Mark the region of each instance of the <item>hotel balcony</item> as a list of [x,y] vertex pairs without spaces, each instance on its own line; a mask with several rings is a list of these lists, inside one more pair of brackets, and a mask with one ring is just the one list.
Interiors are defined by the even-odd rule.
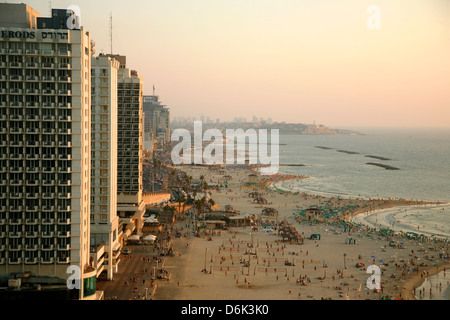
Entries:
[[38,133],[38,129],[37,128],[33,128],[29,127],[31,128],[26,128],[26,132],[29,133]]
[[21,212],[22,210],[22,206],[10,206],[9,209],[10,212]]
[[70,231],[60,231],[57,236],[59,237],[57,238],[69,238],[71,234]]
[[55,155],[53,154],[44,154],[43,157],[43,159],[48,160],[55,160]]
[[53,82],[55,81],[55,77],[53,76],[43,76],[42,79],[43,81],[48,82]]
[[58,206],[58,211],[63,212],[69,212],[71,211],[71,207],[69,205],[67,206]]
[[[18,199],[22,198],[22,193],[11,193],[10,196],[11,199]],[[16,170],[11,172],[20,172],[23,170],[18,171],[20,170]]]
[[60,147],[69,147],[70,149],[71,145],[71,142],[69,141],[59,141],[59,143],[58,143]]
[[59,172],[62,173],[71,173],[71,168],[69,167],[59,167]]
[[0,260],[0,264],[5,264],[6,262],[6,258],[5,257],[1,257]]
[[12,238],[18,238],[22,237],[22,232],[10,231],[9,233],[9,237]]
[[[12,160],[23,160],[24,158],[22,154],[20,154],[14,153],[16,154],[11,154],[10,157]],[[12,180],[15,181],[19,181],[17,180]]]
[[[48,173],[55,173],[55,168],[53,167],[45,167],[41,170],[43,170],[43,172]],[[44,180],[44,184],[51,185],[55,184],[54,183],[54,181],[52,180]]]
[[55,116],[48,115],[44,115],[42,119],[45,121],[53,121],[55,120]]
[[[59,154],[58,158],[61,160],[71,160],[71,155],[69,154]],[[60,141],[59,145],[62,147],[63,146]]]
[[[54,219],[50,218],[45,219],[41,220],[41,224],[44,225],[53,225],[54,223]],[[51,232],[52,234],[53,234],[53,232]],[[52,236],[54,235],[52,235],[50,235]]]
[[21,264],[22,262],[22,258],[8,258],[8,264],[12,264],[10,265],[17,264]]
[[71,193],[58,193],[58,198],[63,199],[70,199],[71,197]]
[[55,207],[53,206],[43,206],[42,209],[43,212],[53,212],[55,211]]
[[26,63],[26,67],[29,68],[37,68],[40,66],[36,63]]
[[[51,128],[44,128],[42,132],[45,134],[53,134],[55,133],[55,129]],[[55,143],[51,142],[48,141],[49,142],[48,146],[54,146],[54,144]],[[45,146],[47,142],[47,141],[44,143]]]
[[44,62],[46,63],[42,63],[41,66],[42,68],[47,69],[55,69],[55,65],[54,63]]
[[57,249],[58,250],[66,251],[70,250],[70,245],[68,244],[62,245],[64,244],[58,244]]
[[60,128],[59,130],[58,128],[58,133],[63,134],[71,134],[71,129],[67,129],[66,127],[66,129]]
[[33,245],[28,244],[25,246],[25,250],[28,251],[34,251],[39,250],[39,246],[36,244],[31,244]]
[[68,264],[70,262],[70,258],[68,257],[62,258],[64,257],[58,257],[57,259],[57,263],[60,264]]
[[29,232],[25,232],[25,238],[34,238],[38,237],[38,232],[36,231],[27,231]]
[[42,257],[41,259],[41,263],[44,264],[53,264],[54,262],[54,258],[52,257],[46,257],[48,258]]
[[20,49],[10,48],[9,50],[9,54],[22,54],[22,49]]
[[23,220],[21,219],[9,219],[9,225],[21,225],[23,224]]
[[58,53],[59,56],[68,57],[72,56],[71,55],[71,51],[67,50],[59,50]]
[[12,61],[14,62],[9,62],[9,68],[23,68],[23,64],[20,62],[16,62]]
[[38,146],[38,141],[34,141],[36,140],[32,141],[27,141],[27,146]]
[[[26,102],[26,106],[29,107],[37,107],[39,106],[38,102],[34,102],[28,101],[30,102]],[[39,118],[36,114],[35,116],[31,116],[27,117],[27,120],[39,120]]]
[[38,262],[38,258],[36,257],[32,258],[25,258],[25,264],[36,264]]
[[58,66],[59,69],[69,69],[71,68],[71,64],[65,63],[60,63]]
[[22,94],[22,89],[15,88],[11,88],[10,90],[10,94]]
[[[35,206],[27,205],[26,207],[26,211],[29,212],[37,212],[38,210],[38,206],[34,205]],[[39,198],[39,194],[37,193],[27,193],[27,198],[35,198],[33,199]]]
[[69,219],[71,218],[61,218],[59,219],[58,220],[58,225],[70,225],[71,220]]
[[39,50],[37,49],[26,49],[25,52],[28,55],[39,55]]
[[26,219],[25,222],[26,225],[38,225],[39,223],[39,219],[33,218],[35,219]]
[[[44,186],[54,186],[56,184],[54,180],[44,180],[43,183]],[[46,172],[53,172],[54,169],[52,168],[53,169],[48,168],[44,168],[43,171]]]
[[0,244],[0,251],[5,251],[6,249],[6,245],[2,244],[1,246]]
[[[45,107],[55,107],[55,103],[53,102],[44,102],[42,105]],[[46,90],[49,91],[50,94],[52,90]]]
[[[42,232],[41,235],[44,238],[50,238],[55,236],[55,235],[54,231],[44,231],[46,232]],[[53,219],[48,219],[51,220],[53,221]]]
[[71,109],[71,103],[59,103],[58,106],[60,108],[64,108]]
[[39,81],[40,79],[40,77],[35,75],[27,75],[26,77],[26,81]]
[[10,75],[9,80],[12,81],[23,81],[23,77],[19,75]]
[[22,249],[22,245],[9,245],[8,248],[9,251],[21,251]]
[[21,128],[15,127],[11,127],[10,129],[10,133],[22,133],[23,131],[23,129]]
[[[55,95],[55,90],[49,89],[43,89],[42,92],[42,94],[47,95]],[[51,105],[49,106],[55,106],[53,105],[55,104]]]
[[59,121],[71,121],[71,116],[60,115],[59,117]]
[[[39,89],[32,88],[30,89],[26,89],[26,93],[29,94],[39,94]],[[28,102],[27,105],[28,107]]]
[[3,231],[1,231],[0,234],[0,238],[5,238],[7,235],[7,233]]
[[[38,186],[38,180],[27,180],[26,183],[27,186]],[[29,159],[36,159],[34,158],[26,158]]]
[[71,77],[67,76],[60,76],[59,79],[60,82],[64,82],[69,83],[71,82]]
[[55,195],[55,193],[43,193],[42,198],[45,199],[53,199]]
[[63,186],[70,186],[71,184],[71,180],[59,180],[58,183],[58,185]]
[[61,95],[71,95],[71,90],[58,90],[58,94]]

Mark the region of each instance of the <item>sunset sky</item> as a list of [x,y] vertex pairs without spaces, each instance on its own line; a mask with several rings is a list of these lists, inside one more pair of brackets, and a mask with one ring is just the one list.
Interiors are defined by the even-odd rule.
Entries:
[[[434,127],[450,127],[450,0],[178,0],[72,1],[52,1],[51,7],[63,9],[75,4],[81,8],[81,23],[89,30],[96,45],[96,53],[109,53],[109,14],[113,15],[113,52],[127,56],[128,66],[143,75],[145,94],[152,94],[152,85],[156,86],[156,93],[171,110],[171,116],[209,116],[213,119],[230,120],[237,116],[250,118],[254,115],[279,121],[310,123],[314,122],[333,127],[369,126]],[[366,10],[373,4],[381,9],[381,29],[370,30],[366,24],[370,16]],[[7,2],[25,2],[44,16],[49,16],[49,1],[20,0]]]

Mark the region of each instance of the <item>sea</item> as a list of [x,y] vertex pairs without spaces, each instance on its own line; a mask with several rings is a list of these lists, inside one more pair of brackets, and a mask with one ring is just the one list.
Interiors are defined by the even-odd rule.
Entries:
[[[293,181],[278,182],[273,187],[294,192],[304,192],[308,194],[346,198],[373,198],[419,200],[439,202],[438,206],[429,206],[400,207],[383,211],[382,217],[386,226],[394,226],[393,230],[399,230],[423,233],[430,236],[450,237],[450,128],[352,128],[358,134],[320,135],[281,135],[279,139],[279,173],[309,176],[309,178],[297,182]],[[374,219],[368,215],[360,218],[361,222],[371,225]],[[389,170],[374,164],[385,165],[398,170]]]
[[[280,149],[279,160],[280,164],[302,164],[306,166],[281,166],[279,171],[283,173],[306,175],[312,177],[294,186],[296,190],[320,195],[348,197],[397,198],[446,202],[450,202],[450,129],[374,128],[366,129],[360,128],[357,134],[321,135],[280,135]],[[400,170],[388,170],[368,163],[377,163],[397,168]],[[383,160],[366,156],[373,156],[391,159]],[[317,147],[331,148],[326,149]]]

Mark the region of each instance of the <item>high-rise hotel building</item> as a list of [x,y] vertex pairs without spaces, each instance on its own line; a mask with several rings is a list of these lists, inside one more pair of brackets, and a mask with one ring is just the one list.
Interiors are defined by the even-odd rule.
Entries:
[[118,72],[120,63],[112,57],[101,55],[92,58],[91,79],[91,242],[91,256],[94,260],[94,266],[99,277],[103,271],[108,279],[113,279],[113,274],[117,272],[120,260],[121,238],[123,227],[119,220],[117,209],[117,149],[118,133],[117,129],[118,123]]
[[83,27],[68,29],[66,21],[72,15],[65,10],[52,10],[52,17],[42,18],[25,4],[0,4],[0,275],[7,276],[12,273],[28,271],[35,276],[68,279],[67,269],[69,265],[79,267],[81,283],[79,297],[85,299],[96,298],[95,284],[96,270],[90,264],[90,221],[91,113],[90,109],[91,81],[91,36]]
[[145,211],[145,204],[142,197],[143,185],[142,179],[143,175],[143,141],[144,137],[143,118],[143,81],[142,76],[137,73],[137,71],[128,69],[126,63],[126,57],[119,55],[109,55],[120,62],[120,66],[118,74],[118,167],[117,190],[118,194],[117,199],[117,208],[120,219],[125,224],[124,235],[126,237],[133,233],[140,234],[143,226],[143,218]]

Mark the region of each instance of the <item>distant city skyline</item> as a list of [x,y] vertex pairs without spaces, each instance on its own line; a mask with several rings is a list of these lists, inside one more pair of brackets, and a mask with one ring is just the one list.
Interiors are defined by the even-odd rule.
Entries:
[[[349,0],[344,3],[322,0],[311,2],[293,0],[269,1],[176,0],[172,1],[67,1],[51,2],[52,8],[65,8],[76,4],[81,10],[81,24],[86,27],[95,43],[96,54],[110,52],[109,19],[112,12],[113,30],[113,53],[125,55],[132,61],[129,68],[139,70],[144,80],[144,94],[151,95],[155,86],[155,94],[161,96],[173,115],[184,117],[195,115],[230,121],[237,117],[252,119],[253,115],[281,122],[319,123],[332,127],[360,126],[449,127],[450,103],[450,2],[445,0],[399,0],[394,2],[385,0]],[[366,11],[371,4],[380,7],[381,29],[373,30],[366,26],[371,15]],[[24,2],[45,16],[49,14],[49,2],[31,0]],[[18,4],[24,1],[7,1]]]

